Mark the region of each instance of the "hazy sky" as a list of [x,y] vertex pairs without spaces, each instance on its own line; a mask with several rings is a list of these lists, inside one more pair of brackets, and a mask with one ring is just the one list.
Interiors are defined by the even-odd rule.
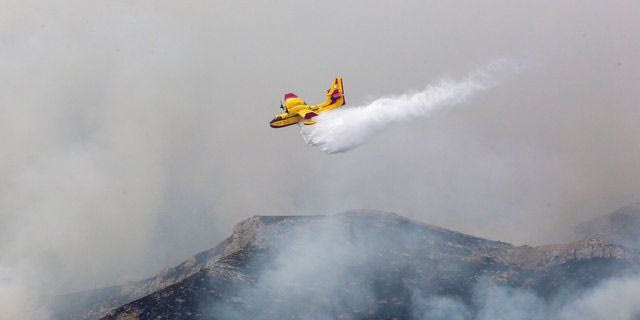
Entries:
[[[561,239],[563,229],[640,199],[640,3],[636,1],[386,1],[332,2],[274,1],[0,1],[0,291],[5,297],[36,288],[50,293],[86,289],[150,275],[214,244],[230,234],[232,224],[254,214],[332,213],[354,208],[382,209],[455,230],[502,241],[537,244]],[[382,133],[367,144],[343,154],[329,155],[304,143],[296,126],[277,130],[268,126],[285,92],[293,91],[310,103],[321,101],[334,75],[343,76],[348,105],[363,104],[381,96],[420,89],[444,77],[456,79],[499,58],[526,60],[530,68],[461,105]]]

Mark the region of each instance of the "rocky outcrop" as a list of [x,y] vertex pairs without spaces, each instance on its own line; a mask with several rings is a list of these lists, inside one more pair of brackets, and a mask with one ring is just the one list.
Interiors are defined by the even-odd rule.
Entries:
[[511,264],[524,268],[533,269],[543,269],[570,262],[594,259],[596,258],[630,260],[637,261],[638,254],[635,250],[608,243],[598,239],[587,239],[565,244],[555,244],[536,247],[522,246],[506,250],[497,255],[498,259],[504,263]]

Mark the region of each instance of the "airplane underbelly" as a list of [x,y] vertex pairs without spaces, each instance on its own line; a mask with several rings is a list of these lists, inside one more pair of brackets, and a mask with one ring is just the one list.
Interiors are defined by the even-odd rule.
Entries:
[[288,126],[296,124],[303,119],[299,115],[295,115],[290,117],[278,119],[277,118],[273,120],[269,123],[272,128],[279,128]]

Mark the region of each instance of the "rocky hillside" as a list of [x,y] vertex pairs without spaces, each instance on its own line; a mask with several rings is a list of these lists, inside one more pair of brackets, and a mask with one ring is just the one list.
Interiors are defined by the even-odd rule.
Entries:
[[[212,250],[198,254],[177,267],[167,270],[153,278],[123,287],[112,288],[108,299],[99,302],[96,297],[88,313],[78,308],[74,317],[88,319],[104,313],[104,319],[404,319],[416,318],[416,312],[433,306],[421,302],[437,297],[458,301],[462,305],[473,307],[478,304],[477,293],[479,285],[488,282],[505,287],[525,289],[545,299],[552,299],[569,289],[574,290],[592,287],[604,279],[632,271],[640,267],[640,252],[599,240],[588,239],[572,243],[534,247],[525,246],[517,247],[502,242],[483,239],[416,222],[391,213],[371,211],[352,211],[334,216],[256,216],[237,224],[231,237]],[[123,301],[138,299],[105,313],[111,307]]]
[[105,315],[107,311],[167,287],[188,277],[205,268],[210,266],[221,257],[233,250],[230,244],[231,238],[229,238],[212,249],[199,253],[175,267],[165,269],[153,277],[139,281],[127,283],[123,285],[64,295],[56,297],[51,303],[52,319],[66,319],[89,320],[98,319]]
[[597,238],[609,242],[614,243],[633,248],[640,248],[640,203],[636,203],[629,206],[619,209],[614,212],[579,225],[575,227],[575,232],[579,237],[590,238]]

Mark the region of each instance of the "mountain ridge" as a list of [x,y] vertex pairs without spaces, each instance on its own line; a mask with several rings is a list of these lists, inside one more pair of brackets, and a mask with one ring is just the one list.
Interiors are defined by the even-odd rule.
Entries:
[[[144,281],[140,287],[128,289],[142,295],[138,299],[105,313],[105,307],[100,310],[106,315],[103,319],[149,319],[177,314],[186,319],[216,319],[201,310],[209,310],[212,314],[221,305],[239,306],[243,300],[227,292],[249,290],[264,281],[262,274],[269,270],[280,247],[292,239],[306,239],[306,234],[299,238],[296,229],[303,228],[304,232],[321,234],[325,224],[339,231],[335,234],[340,240],[352,241],[367,254],[387,254],[390,261],[366,258],[356,263],[373,261],[398,274],[411,273],[405,278],[418,283],[439,284],[442,292],[468,298],[470,287],[465,282],[474,283],[484,276],[499,284],[530,288],[552,296],[562,284],[554,282],[558,273],[574,272],[567,277],[590,286],[603,278],[622,273],[626,269],[640,265],[640,254],[635,250],[596,239],[587,239],[569,243],[538,246],[516,246],[503,242],[484,239],[412,220],[389,212],[365,210],[353,210],[339,214],[327,216],[254,216],[235,224],[232,235],[214,248],[195,255],[179,265]],[[344,311],[356,318],[366,318],[373,315],[352,311]],[[367,240],[384,247],[386,242],[392,242],[391,247],[381,249],[368,245]],[[386,234],[403,238],[386,240],[374,239]],[[399,255],[395,250],[403,250],[407,244],[417,247]],[[388,312],[375,303],[373,314]],[[218,307],[202,306],[202,301],[214,301]],[[592,277],[592,273],[583,271],[593,269],[601,273],[599,277]],[[245,310],[240,308],[239,314],[253,310],[249,302]],[[369,285],[371,278],[357,280]],[[398,231],[409,232],[411,236],[402,236]],[[431,270],[424,269],[420,264],[432,266]],[[377,234],[369,234],[369,230],[382,231]],[[397,302],[406,308],[407,301]],[[401,307],[397,312],[405,312]]]
[[640,221],[640,201],[618,209],[611,213],[588,221],[580,224],[574,227],[573,231],[576,238],[597,238],[609,242],[632,248],[640,249]]

